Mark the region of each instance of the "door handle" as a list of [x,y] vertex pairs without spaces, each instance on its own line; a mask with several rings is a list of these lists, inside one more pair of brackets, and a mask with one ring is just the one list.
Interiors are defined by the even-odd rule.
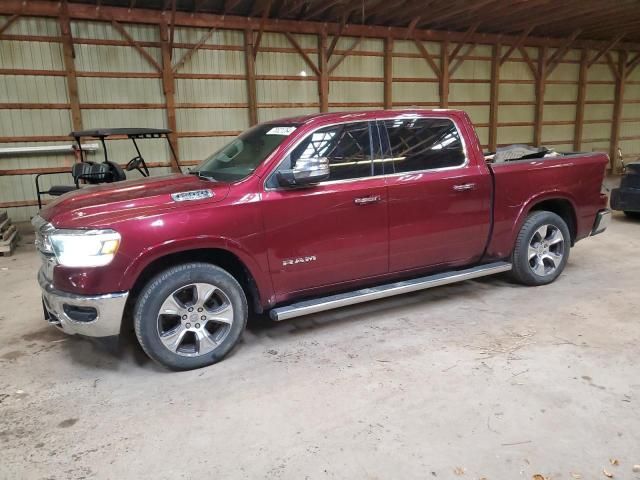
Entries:
[[452,190],[459,192],[473,190],[477,187],[475,183],[466,183],[464,184],[454,185]]
[[364,205],[381,202],[382,198],[381,195],[370,195],[372,196],[364,197],[359,197],[354,199],[354,203],[357,205]]

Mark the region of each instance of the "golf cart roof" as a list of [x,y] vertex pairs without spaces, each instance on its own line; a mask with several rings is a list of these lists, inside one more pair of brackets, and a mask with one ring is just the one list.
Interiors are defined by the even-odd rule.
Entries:
[[172,132],[168,129],[146,128],[103,128],[97,129],[71,132],[70,135],[75,138],[86,137],[99,138],[103,139],[112,136],[126,136],[130,138],[159,138]]

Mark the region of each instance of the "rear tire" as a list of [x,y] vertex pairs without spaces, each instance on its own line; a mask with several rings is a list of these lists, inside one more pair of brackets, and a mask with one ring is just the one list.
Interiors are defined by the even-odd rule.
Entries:
[[194,262],[171,267],[152,278],[142,290],[134,308],[134,328],[140,345],[150,358],[171,370],[188,370],[211,365],[223,359],[238,342],[246,325],[248,310],[245,293],[235,278],[225,270],[211,264]]
[[548,284],[554,281],[562,272],[568,260],[571,244],[571,238],[569,228],[563,219],[555,213],[544,211],[535,211],[530,214],[522,226],[517,237],[512,257],[512,277],[517,281],[526,285],[535,286]]
[[634,211],[624,211],[625,216],[632,219],[640,219],[640,212]]

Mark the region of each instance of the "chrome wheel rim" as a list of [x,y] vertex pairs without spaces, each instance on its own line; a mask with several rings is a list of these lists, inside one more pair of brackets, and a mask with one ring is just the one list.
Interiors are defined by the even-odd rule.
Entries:
[[173,353],[183,356],[192,357],[204,355],[209,353],[222,343],[229,333],[233,323],[234,311],[228,296],[219,288],[214,285],[206,283],[194,283],[182,287],[176,290],[165,299],[161,306],[157,319],[157,330],[160,340],[165,347]]
[[547,224],[541,226],[535,231],[530,240],[528,250],[528,262],[530,267],[535,274],[545,277],[553,274],[559,268],[564,256],[564,237],[559,228],[553,225]]

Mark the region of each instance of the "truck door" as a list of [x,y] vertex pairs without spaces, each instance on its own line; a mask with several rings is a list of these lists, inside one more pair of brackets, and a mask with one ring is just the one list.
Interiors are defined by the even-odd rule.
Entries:
[[468,158],[460,131],[450,118],[421,117],[413,118],[404,117],[379,122],[385,158],[384,165],[388,188],[390,263],[390,272],[436,267],[450,267],[468,264],[478,260],[482,254],[489,234],[490,222],[492,180],[487,170]]
[[[379,138],[374,122],[360,121],[321,128],[311,133],[298,144],[268,178],[262,203],[270,271],[278,302],[294,295],[323,287],[379,275],[388,272],[388,237],[387,194],[383,176]],[[330,164],[330,180],[305,188],[284,188],[278,185],[276,174],[279,169],[292,169],[296,162],[315,155],[327,157]]]

